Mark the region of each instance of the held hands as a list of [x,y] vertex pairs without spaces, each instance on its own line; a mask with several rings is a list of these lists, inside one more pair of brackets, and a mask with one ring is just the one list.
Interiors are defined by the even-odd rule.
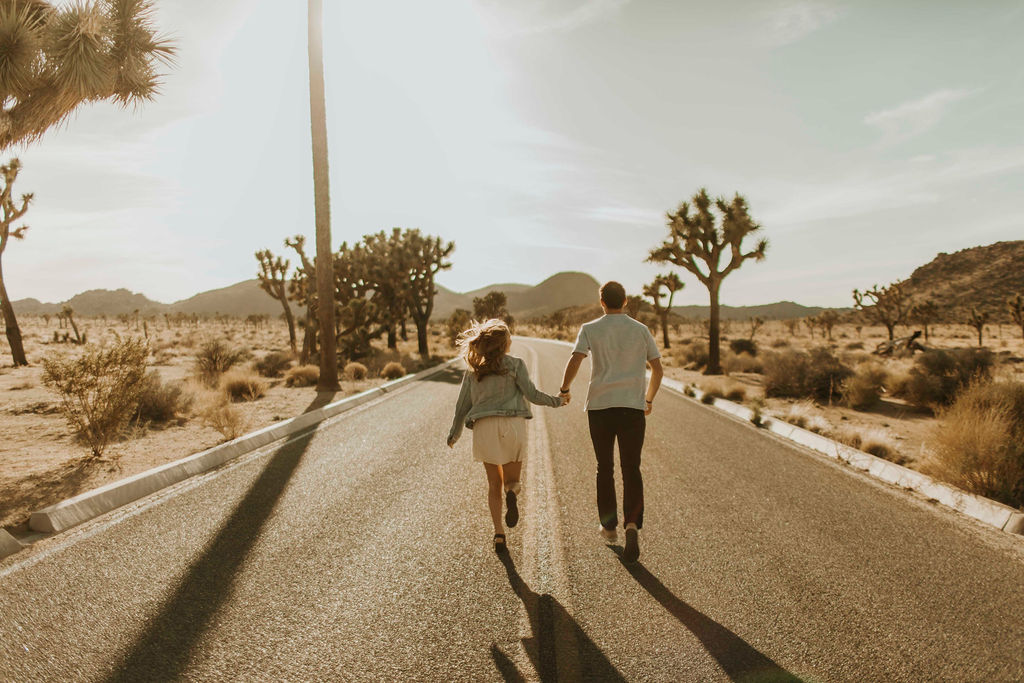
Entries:
[[571,393],[568,391],[560,391],[558,396],[561,400],[560,407],[564,406],[569,404],[571,400]]

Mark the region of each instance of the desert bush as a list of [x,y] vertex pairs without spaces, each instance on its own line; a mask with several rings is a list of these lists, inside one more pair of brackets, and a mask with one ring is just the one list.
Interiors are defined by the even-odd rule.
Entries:
[[879,402],[887,379],[887,374],[884,368],[876,362],[863,362],[855,368],[854,373],[843,382],[841,391],[844,404],[856,410],[865,410],[874,406]]
[[729,349],[736,355],[744,353],[753,356],[757,356],[757,345],[753,340],[745,338],[739,338],[729,341]]
[[935,409],[952,403],[960,390],[976,379],[984,380],[991,377],[993,362],[993,354],[986,349],[955,349],[950,351],[940,350],[930,350],[918,356],[908,375],[906,382],[902,387],[902,395],[910,402],[918,406]]
[[388,380],[394,380],[403,377],[406,373],[404,366],[398,362],[393,361],[386,364],[382,369],[380,373],[380,376]]
[[772,341],[771,346],[773,349],[777,349],[789,347],[791,345],[789,340],[785,338],[779,338]]
[[163,382],[158,372],[154,370],[146,374],[142,385],[133,419],[137,423],[150,423],[165,424],[188,412],[191,408],[194,398],[190,392],[185,391],[181,383]]
[[793,350],[769,354],[764,359],[764,384],[766,397],[814,398],[820,400],[830,400],[839,396],[843,381],[852,374],[851,370],[835,357],[829,349],[820,346],[808,353]]
[[290,353],[284,353],[275,351],[267,354],[263,357],[255,362],[254,367],[261,376],[269,378],[276,378],[281,376],[290,366],[293,358]]
[[368,369],[364,364],[357,362],[350,362],[345,365],[343,373],[351,380],[356,381],[367,379]]
[[716,398],[718,398],[721,396],[716,395],[716,392],[704,392],[700,398],[700,402],[704,404],[713,404]]
[[147,343],[143,339],[127,338],[107,346],[87,348],[81,356],[73,359],[66,356],[49,356],[43,360],[43,383],[59,394],[63,414],[71,426],[89,446],[94,456],[100,458],[111,441],[118,437],[130,420],[138,405],[139,397],[145,385],[146,360],[149,352]]
[[848,350],[863,350],[864,346],[863,342],[859,341],[854,341],[846,344],[845,348]]
[[226,394],[218,391],[208,391],[200,398],[197,414],[203,424],[214,429],[222,434],[226,440],[232,440],[242,435],[245,431],[245,421],[240,411],[231,404]]
[[790,405],[782,418],[785,422],[802,428],[806,427],[808,421],[815,413],[815,406],[813,402],[808,400],[803,400]]
[[709,359],[709,350],[707,342],[699,341],[691,344],[680,345],[672,350],[671,356],[680,366],[693,368],[698,370],[706,367]]
[[306,387],[316,385],[319,379],[319,367],[315,365],[303,365],[291,368],[285,375],[285,384],[289,387]]
[[940,411],[938,425],[933,434],[932,448],[921,464],[924,472],[976,494],[989,497],[1012,506],[1024,506],[1024,384],[1017,382],[992,382],[976,379],[963,389],[950,407]]
[[751,423],[758,427],[766,426],[766,422],[764,414],[766,406],[764,399],[760,397],[757,397],[751,401],[750,406],[752,413],[750,419]]
[[763,364],[761,360],[746,353],[735,354],[728,350],[723,353],[722,361],[722,366],[725,372],[729,374],[740,372],[749,373],[761,373],[763,370]]
[[265,395],[268,387],[267,383],[252,371],[240,368],[235,368],[225,373],[221,376],[219,387],[221,391],[233,401],[255,401]]
[[197,376],[206,385],[212,387],[217,385],[222,374],[246,358],[248,354],[246,350],[238,348],[232,348],[219,339],[212,339],[203,343],[196,355],[195,366]]
[[727,400],[735,402],[743,402],[746,398],[746,390],[741,386],[736,385],[729,387],[725,390],[724,397]]

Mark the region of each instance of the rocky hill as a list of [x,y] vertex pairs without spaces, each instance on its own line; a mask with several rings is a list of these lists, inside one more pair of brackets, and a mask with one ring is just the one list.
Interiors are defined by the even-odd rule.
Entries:
[[[786,301],[769,304],[746,306],[735,306],[721,305],[720,315],[723,320],[747,320],[754,317],[760,317],[766,320],[783,320],[816,315],[826,309],[819,307],[808,307],[793,302]],[[674,306],[671,311],[682,318],[699,319],[709,318],[709,306],[688,305],[686,306]],[[841,312],[849,309],[833,309]]]
[[1024,239],[965,249],[951,254],[940,253],[930,262],[916,269],[904,283],[905,290],[917,301],[929,299],[936,301],[947,322],[964,322],[973,307],[991,314],[993,322],[1009,320],[1005,302],[1010,297],[1018,293],[1024,294]]
[[436,299],[433,317],[437,319],[445,319],[458,307],[472,312],[474,298],[483,296],[492,291],[500,291],[507,295],[509,312],[519,320],[545,315],[561,309],[590,304],[596,301],[599,284],[591,275],[577,272],[563,272],[552,276],[535,286],[520,284],[502,284],[489,286],[461,294],[439,287],[439,293]]

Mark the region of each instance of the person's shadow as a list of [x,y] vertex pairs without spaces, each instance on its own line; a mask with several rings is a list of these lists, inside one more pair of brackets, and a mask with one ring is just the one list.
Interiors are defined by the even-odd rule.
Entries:
[[697,637],[708,652],[719,664],[731,680],[747,683],[802,683],[802,679],[786,670],[731,631],[678,598],[656,577],[639,562],[629,563],[622,560],[622,546],[608,546],[616,553],[623,565],[638,583],[671,614]]
[[[500,557],[506,570],[511,588],[524,604],[530,625],[532,637],[523,639],[524,647],[541,681],[546,682],[562,679],[593,681],[622,681],[626,680],[553,595],[535,593],[520,576],[510,555],[504,552]],[[514,662],[494,644],[491,644],[491,655],[499,672],[505,681],[525,681],[525,677],[516,667]]]

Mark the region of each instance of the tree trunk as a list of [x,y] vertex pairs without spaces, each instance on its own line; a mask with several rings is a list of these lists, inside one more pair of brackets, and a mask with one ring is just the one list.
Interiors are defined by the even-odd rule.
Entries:
[[395,325],[393,323],[387,327],[387,345],[389,349],[397,350],[397,338]]
[[6,336],[11,349],[14,366],[24,366],[28,365],[27,359],[24,350],[20,329],[18,325],[13,307],[9,299],[3,279],[2,264],[0,264],[0,302],[6,330]]
[[315,203],[317,288],[319,300],[318,313],[320,332],[320,373],[317,388],[320,392],[340,392],[335,333],[335,311],[333,306],[335,285],[331,237],[328,155],[322,33],[322,0],[308,0],[308,38],[311,128]]
[[293,354],[297,354],[297,348],[295,326],[295,322],[286,297],[280,299],[283,306],[286,320],[288,327],[290,348]]
[[669,350],[670,346],[668,324],[668,314],[667,312],[660,316],[663,334],[664,348]]
[[720,322],[719,283],[713,280],[709,288],[710,300],[709,325],[709,360],[704,375],[718,375],[722,374],[720,362]]
[[888,331],[888,337],[889,341],[894,341],[894,332],[895,324],[888,324],[887,322],[886,326]]
[[[400,335],[403,341],[408,341],[407,322],[406,318],[403,316],[400,327]],[[1022,328],[1022,334],[1024,334],[1024,328]]]
[[926,344],[929,340],[929,328],[928,324],[924,324],[923,327],[924,335],[926,340]]
[[422,359],[427,359],[429,356],[428,343],[428,322],[425,318],[422,322],[419,318],[414,318],[417,330],[418,353]]
[[984,328],[981,327],[977,328],[978,338],[978,346],[982,348],[983,342],[983,329]]

